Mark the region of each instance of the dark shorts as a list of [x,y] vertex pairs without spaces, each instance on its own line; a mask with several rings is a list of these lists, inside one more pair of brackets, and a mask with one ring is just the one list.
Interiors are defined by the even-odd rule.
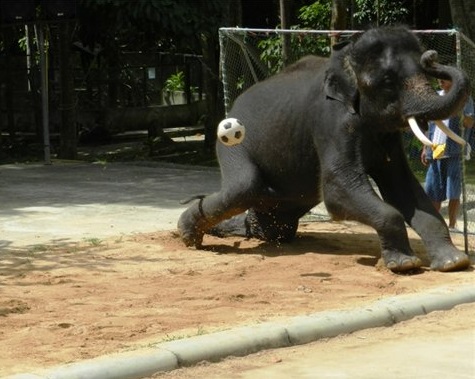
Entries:
[[462,171],[460,157],[451,157],[438,160],[432,160],[427,171],[425,185],[425,190],[432,201],[441,202],[447,199],[459,199],[461,194],[461,181]]

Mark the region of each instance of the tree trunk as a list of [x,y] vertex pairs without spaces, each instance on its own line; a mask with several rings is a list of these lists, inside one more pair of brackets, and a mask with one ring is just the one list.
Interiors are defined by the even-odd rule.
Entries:
[[[290,1],[288,0],[280,0],[280,9],[281,29],[289,29],[290,27],[291,12]],[[284,67],[288,65],[291,61],[291,38],[290,34],[282,34],[282,59]]]
[[59,53],[60,75],[60,89],[61,93],[60,97],[61,125],[61,139],[58,157],[64,159],[76,159],[77,155],[77,138],[76,115],[75,109],[76,107],[76,102],[74,86],[74,73],[72,59],[71,41],[73,28],[70,22],[59,23]]
[[[219,47],[218,32],[214,33],[202,33],[200,41],[204,64],[203,81],[206,98],[207,116],[205,123],[205,150],[211,151],[214,149],[216,141],[216,132],[217,126],[224,116],[225,112],[224,107],[223,88],[219,74],[220,70],[219,63]],[[242,5],[241,0],[228,0],[224,25],[238,26],[242,24]]]
[[[347,12],[348,0],[333,0],[332,5],[331,30],[343,30],[347,29]],[[331,36],[331,44],[332,46],[340,40],[338,35],[335,34]]]
[[203,55],[203,60],[205,64],[204,74],[203,72],[206,98],[207,112],[207,116],[205,123],[205,149],[210,151],[214,148],[216,140],[216,129],[218,124],[224,115],[224,110],[222,85],[218,74],[219,72],[219,56],[217,36],[213,34],[203,34],[201,40]]
[[[112,43],[107,49],[105,53],[108,71],[107,72],[107,97],[108,101],[107,106],[112,108],[116,108],[119,102],[119,87],[121,68],[119,65],[119,48],[116,43]],[[142,106],[146,106],[146,104],[142,104]]]
[[452,18],[453,23],[455,27],[461,31],[469,38],[473,41],[475,40],[475,0],[449,0],[451,10]]
[[26,33],[27,51],[29,52],[28,65],[29,96],[33,105],[36,137],[38,141],[43,141],[43,133],[41,100],[41,91],[39,90],[41,87],[41,74],[39,64],[33,57],[38,53],[36,46],[33,42],[35,37],[35,29],[32,27],[26,27]]
[[[9,137],[13,139],[16,133],[15,126],[14,103],[14,97],[13,92],[14,84],[13,75],[5,75],[5,101],[6,107],[7,121],[6,130],[8,131]],[[13,28],[4,28],[3,35],[3,42],[5,46],[5,50],[9,50],[14,43],[15,39]],[[5,61],[6,67],[10,68],[11,64],[10,54],[8,52],[5,56]]]

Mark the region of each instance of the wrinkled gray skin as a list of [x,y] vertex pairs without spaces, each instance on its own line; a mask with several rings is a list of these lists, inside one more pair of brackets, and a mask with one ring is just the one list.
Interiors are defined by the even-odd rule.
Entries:
[[[469,84],[465,75],[455,68],[438,64],[434,50],[423,53],[416,37],[406,28],[373,28],[352,41],[335,47],[331,59],[306,57],[277,75],[252,87],[238,98],[228,116],[238,118],[246,126],[246,136],[242,144],[230,147],[217,143],[217,152],[222,174],[222,190],[195,202],[179,217],[178,228],[185,245],[200,247],[205,233],[247,235],[270,241],[289,242],[295,237],[299,218],[322,200],[335,220],[355,220],[373,227],[377,231],[381,244],[382,256],[387,267],[396,272],[409,271],[422,265],[410,247],[405,221],[421,236],[430,257],[432,270],[451,271],[465,269],[470,264],[467,256],[454,247],[444,220],[436,210],[408,166],[401,142],[401,131],[407,127],[407,117],[414,116],[420,121],[446,118],[460,110],[468,96]],[[428,77],[449,78],[454,82],[450,93],[443,97],[437,95],[428,82]],[[368,177],[373,179],[380,191],[382,200],[373,189]]]

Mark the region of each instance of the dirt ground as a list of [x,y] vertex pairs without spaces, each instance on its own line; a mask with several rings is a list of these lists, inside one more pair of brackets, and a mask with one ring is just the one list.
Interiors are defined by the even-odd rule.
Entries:
[[[2,251],[0,261],[0,376],[86,359],[113,352],[130,350],[165,341],[218,331],[241,325],[249,325],[332,309],[343,309],[369,303],[384,297],[417,292],[427,288],[473,283],[473,268],[460,273],[439,273],[423,269],[407,275],[395,275],[379,264],[379,244],[376,234],[370,228],[354,223],[313,222],[301,224],[296,242],[278,246],[251,239],[205,237],[203,250],[186,249],[173,231],[139,234],[102,240],[93,239],[66,245],[33,247],[27,250]],[[411,234],[412,247],[424,258],[421,241]],[[462,237],[454,238],[457,245],[462,247]]]

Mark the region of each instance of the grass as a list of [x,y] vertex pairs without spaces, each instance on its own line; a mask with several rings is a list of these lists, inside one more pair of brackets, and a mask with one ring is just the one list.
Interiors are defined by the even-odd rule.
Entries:
[[161,342],[170,342],[172,341],[184,339],[197,336],[208,334],[205,329],[201,326],[199,326],[195,334],[172,335],[167,334],[162,340]]
[[45,252],[46,251],[50,248],[49,247],[45,245],[35,245],[31,247],[28,251],[31,253]]
[[83,241],[89,244],[94,247],[101,246],[103,242],[104,241],[98,238],[93,237],[91,238],[87,238],[83,239]]
[[474,156],[473,160],[467,161],[465,161],[464,169],[465,171],[465,183],[471,185],[475,185],[475,158]]

